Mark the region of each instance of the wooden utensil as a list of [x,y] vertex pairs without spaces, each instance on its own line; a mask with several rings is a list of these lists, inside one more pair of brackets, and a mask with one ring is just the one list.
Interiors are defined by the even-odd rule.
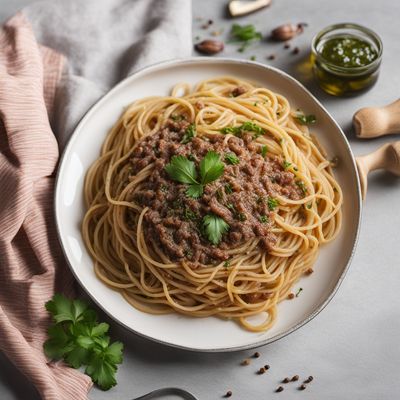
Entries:
[[371,107],[363,108],[356,112],[353,117],[353,124],[357,137],[360,138],[367,139],[382,136],[387,134],[400,133],[400,99],[383,107]]
[[356,158],[357,167],[359,172],[362,196],[363,200],[365,198],[367,190],[367,177],[369,172],[378,169],[384,169],[400,177],[400,141],[389,143],[384,145],[372,153],[362,156]]
[[231,15],[231,16],[235,17],[240,16],[254,12],[262,8],[266,7],[270,5],[272,0],[257,0],[251,1],[231,0],[228,7]]

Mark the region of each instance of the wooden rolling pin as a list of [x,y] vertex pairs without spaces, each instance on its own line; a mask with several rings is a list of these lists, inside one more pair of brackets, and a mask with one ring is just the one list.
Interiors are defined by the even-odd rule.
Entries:
[[360,138],[367,139],[395,133],[400,133],[400,99],[390,104],[383,107],[370,107],[361,109],[354,114],[353,123],[357,137]]
[[385,144],[374,152],[363,156],[357,157],[356,161],[359,173],[362,194],[362,198],[365,198],[367,190],[367,177],[369,172],[378,169],[384,169],[400,177],[400,141]]

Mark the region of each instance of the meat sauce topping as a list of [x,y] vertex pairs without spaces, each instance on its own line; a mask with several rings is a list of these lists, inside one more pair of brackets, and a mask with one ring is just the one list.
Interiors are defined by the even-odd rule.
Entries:
[[[151,163],[155,165],[150,175],[133,194],[131,200],[149,209],[144,217],[143,226],[146,241],[156,243],[173,262],[185,261],[194,267],[200,264],[215,264],[230,259],[227,250],[238,247],[251,239],[258,239],[258,245],[268,251],[276,242],[276,238],[270,229],[274,222],[274,210],[278,204],[275,197],[279,195],[295,200],[303,197],[304,193],[296,182],[294,174],[285,170],[283,158],[268,153],[263,154],[261,145],[253,141],[253,135],[248,132],[242,132],[240,137],[227,137],[223,134],[218,134],[200,137],[195,136],[186,143],[182,143],[190,125],[187,121],[171,121],[157,133],[143,138],[137,145],[130,160],[133,176]],[[187,195],[188,185],[172,180],[165,168],[170,162],[173,156],[181,155],[194,162],[196,168],[209,151],[218,153],[225,169],[220,177],[204,186],[203,194],[198,199]],[[211,243],[204,232],[203,222],[206,215],[213,215],[224,220],[229,226],[223,234],[218,244]]]

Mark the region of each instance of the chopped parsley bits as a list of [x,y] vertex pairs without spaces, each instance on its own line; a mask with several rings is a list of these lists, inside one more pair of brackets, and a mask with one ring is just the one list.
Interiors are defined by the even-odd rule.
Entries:
[[264,215],[261,215],[260,218],[260,222],[264,223],[268,223],[269,221],[269,220],[268,216]]
[[194,124],[190,124],[186,129],[182,139],[181,142],[182,144],[186,144],[190,142],[192,139],[192,138],[196,136],[196,128]]
[[225,156],[225,160],[228,164],[235,165],[239,164],[240,162],[239,158],[237,157],[235,153],[227,153]]
[[283,162],[283,168],[286,170],[293,164],[285,160]]
[[254,132],[254,138],[256,138],[260,136],[265,134],[265,132],[263,128],[255,123],[251,121],[247,121],[241,125],[234,127],[233,126],[227,127],[221,129],[220,132],[224,134],[231,134],[237,136],[237,137],[241,137],[243,132],[245,131],[250,132]]
[[269,210],[273,211],[279,204],[278,200],[274,198],[269,197],[267,201],[268,206]]
[[227,183],[229,184],[226,184],[224,188],[225,188],[225,192],[226,194],[230,194],[233,193],[233,189],[231,184]]
[[229,268],[231,263],[230,260],[226,260],[223,265],[225,269],[226,268]]
[[268,151],[268,149],[266,145],[263,145],[261,148],[261,154],[264,159]]
[[303,194],[306,194],[307,192],[307,188],[303,181],[299,180],[298,180],[295,182],[298,187],[302,190]]
[[297,112],[295,116],[295,118],[300,124],[305,125],[313,124],[316,122],[316,118],[315,115],[311,114],[310,115],[306,115],[301,112]]

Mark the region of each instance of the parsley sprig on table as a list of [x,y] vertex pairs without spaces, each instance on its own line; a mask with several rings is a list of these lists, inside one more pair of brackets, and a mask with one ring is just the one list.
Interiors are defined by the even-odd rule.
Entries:
[[219,154],[213,151],[208,151],[205,157],[201,161],[199,166],[200,174],[198,174],[195,163],[182,155],[174,156],[171,159],[170,163],[165,166],[165,169],[171,179],[175,180],[175,181],[189,185],[189,186],[185,193],[190,197],[197,198],[203,194],[205,185],[219,178],[224,173],[224,165],[221,161]]
[[74,368],[79,368],[83,365],[87,366],[85,372],[102,390],[107,390],[116,385],[115,374],[117,370],[117,364],[122,363],[122,356],[123,344],[119,342],[110,343],[110,337],[106,334],[109,329],[108,323],[97,323],[97,313],[88,307],[86,303],[80,300],[70,300],[60,294],[55,294],[52,299],[45,304],[46,308],[52,315],[53,323],[48,330],[49,339],[44,344],[44,350],[47,357],[53,360],[63,359],[69,365]]
[[232,41],[236,41],[242,43],[241,47],[237,50],[242,53],[252,42],[261,40],[263,35],[259,32],[257,32],[255,26],[250,24],[242,26],[238,24],[233,24],[231,29],[231,33]]

